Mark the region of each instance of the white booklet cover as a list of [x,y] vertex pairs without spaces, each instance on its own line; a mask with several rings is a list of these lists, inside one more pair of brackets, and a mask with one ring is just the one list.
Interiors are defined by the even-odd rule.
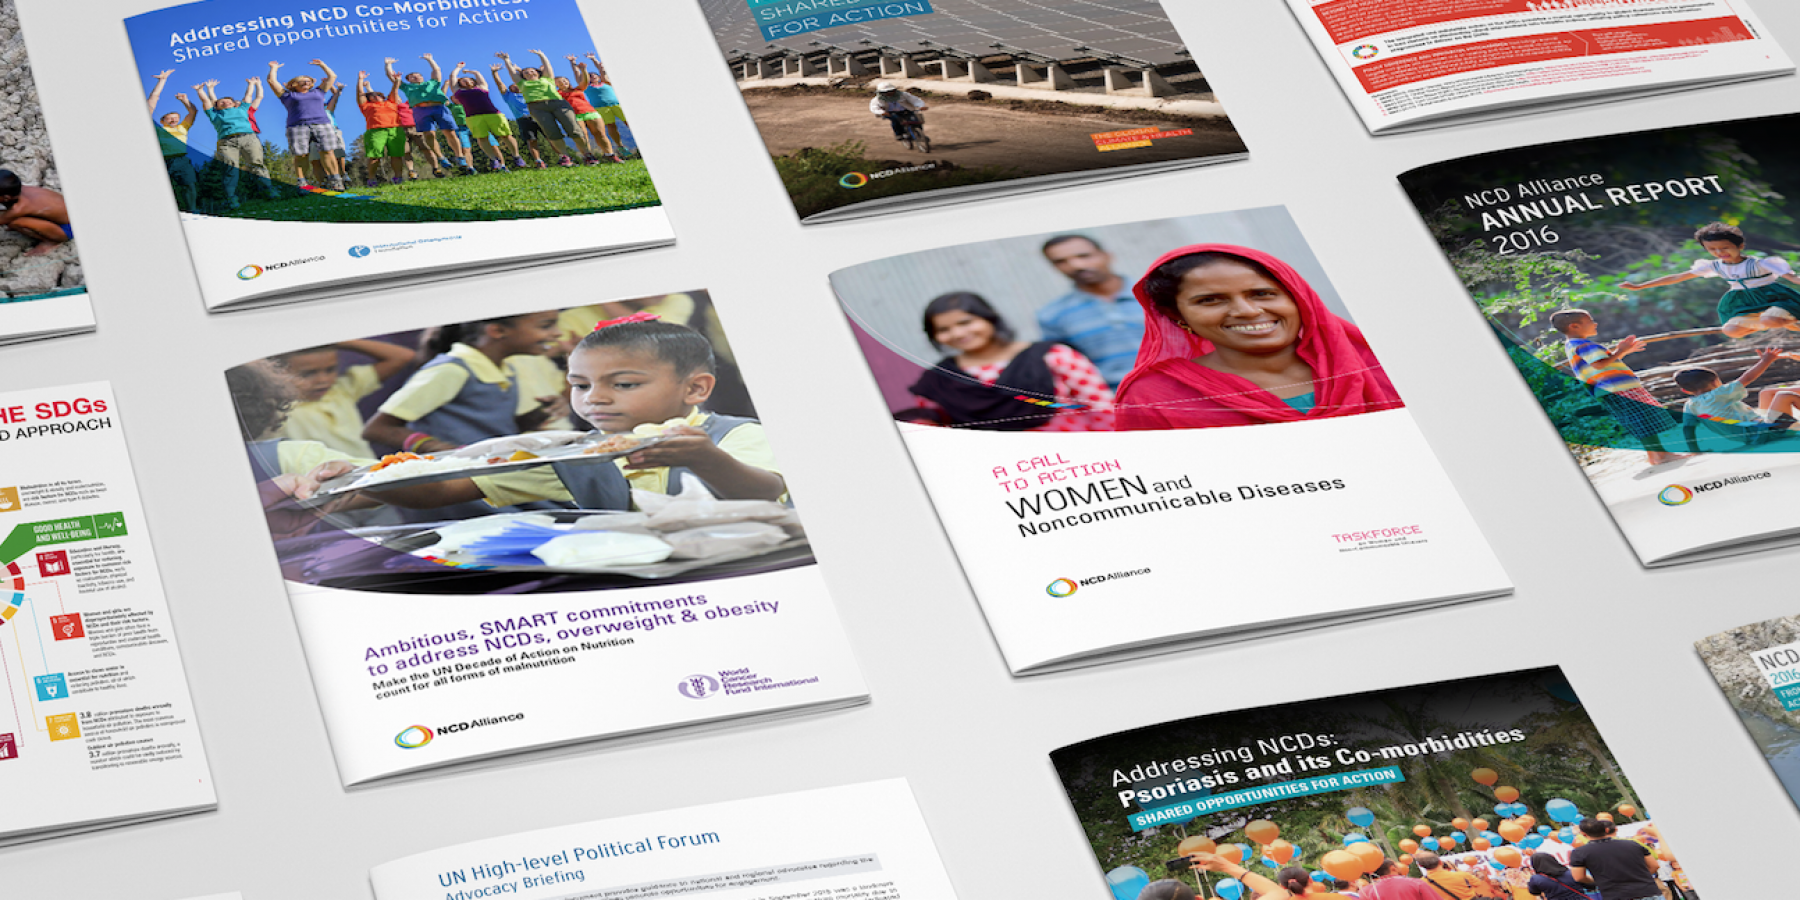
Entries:
[[205,306],[214,312],[306,300],[670,244],[674,236],[620,100],[575,0],[494,3],[451,0],[313,7],[272,0],[205,0],[134,15],[125,22],[152,122],[138,150],[159,147]]
[[0,805],[0,845],[213,808],[216,799],[123,435],[120,408],[106,382],[0,393],[0,668],[9,701],[0,705],[0,779],[5,783],[6,803]]
[[1510,592],[1509,582],[1430,450],[1377,356],[1378,336],[1365,336],[1285,209],[1263,208],[1002,239],[913,253],[838,270],[831,279],[877,382],[1012,671],[1021,675]]
[[1287,0],[1290,7],[1370,132],[1380,134],[1618,98],[1649,95],[1791,73],[1795,66],[1743,0]]
[[789,897],[840,897],[873,900],[949,900],[956,897],[907,782],[894,779],[650,813],[552,828],[447,847],[377,866],[369,875],[377,900],[466,900],[499,896],[528,900],[575,900],[634,897],[705,897],[720,900],[771,900]]
[[291,350],[227,372],[243,437],[343,782],[347,785],[530,749],[865,703],[867,692],[781,469],[706,291],[694,291],[544,311],[497,310],[494,318]]

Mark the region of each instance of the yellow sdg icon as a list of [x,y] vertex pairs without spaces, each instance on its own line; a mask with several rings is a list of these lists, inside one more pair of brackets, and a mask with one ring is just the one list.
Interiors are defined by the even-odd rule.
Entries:
[[76,739],[81,738],[81,734],[76,713],[66,713],[47,716],[46,721],[52,742]]
[[17,487],[0,487],[0,513],[14,512],[19,511],[22,507]]

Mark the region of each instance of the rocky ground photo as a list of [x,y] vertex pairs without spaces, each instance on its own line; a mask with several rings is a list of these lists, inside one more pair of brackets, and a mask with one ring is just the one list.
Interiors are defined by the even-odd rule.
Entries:
[[[62,187],[41,110],[34,78],[13,0],[0,0],[0,120],[8,124],[0,133],[0,167],[14,172],[26,186],[40,186],[61,192]],[[60,245],[46,255],[24,256],[38,241],[15,231],[0,230],[0,303],[21,302],[85,289],[85,279],[74,240]]]

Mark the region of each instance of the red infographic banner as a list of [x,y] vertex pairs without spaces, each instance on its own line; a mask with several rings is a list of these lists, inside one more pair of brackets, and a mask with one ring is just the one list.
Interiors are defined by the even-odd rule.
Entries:
[[1314,7],[1314,12],[1337,44],[1398,30],[1457,20],[1512,13],[1534,12],[1535,0],[1339,0]]

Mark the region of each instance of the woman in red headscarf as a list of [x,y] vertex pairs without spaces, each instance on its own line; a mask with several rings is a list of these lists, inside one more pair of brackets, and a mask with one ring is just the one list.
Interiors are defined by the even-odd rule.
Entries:
[[1135,368],[1121,383],[1117,396],[1117,430],[1155,430],[1264,424],[1361,414],[1404,405],[1358,327],[1327,310],[1319,296],[1293,268],[1267,253],[1237,246],[1205,244],[1181,248],[1158,259],[1133,290],[1145,313],[1145,332]]

